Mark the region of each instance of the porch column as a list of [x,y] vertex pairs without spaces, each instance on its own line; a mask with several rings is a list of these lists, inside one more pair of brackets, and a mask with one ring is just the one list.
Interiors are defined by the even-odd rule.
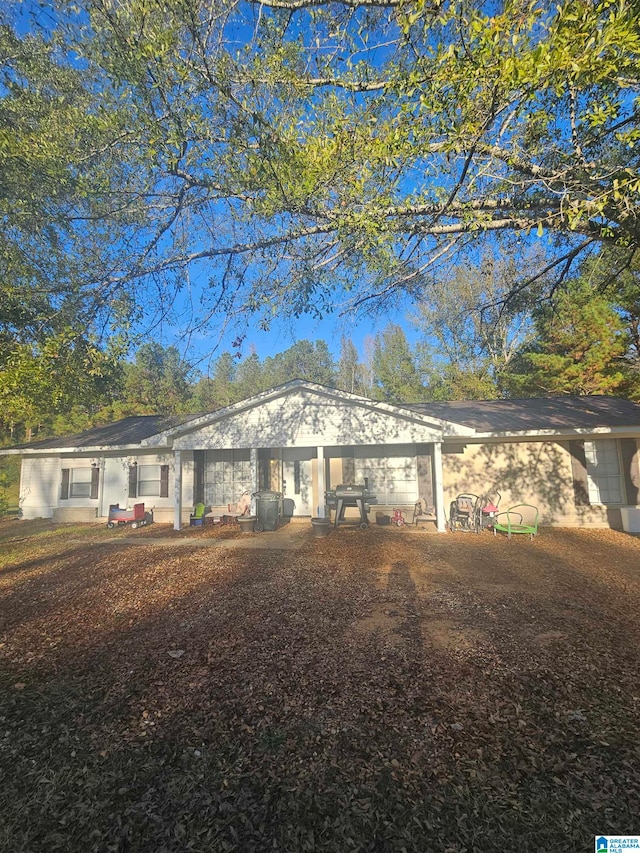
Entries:
[[256,515],[256,500],[253,496],[254,493],[260,490],[258,478],[258,452],[257,448],[250,448],[250,477],[252,493],[250,511],[251,515]]
[[106,459],[103,455],[99,460],[98,464],[99,478],[99,485],[98,506],[97,513],[98,517],[103,517],[104,490],[106,463]]
[[317,509],[318,513],[318,518],[326,518],[325,507],[325,492],[326,488],[325,483],[325,468],[324,447],[317,447],[317,487],[319,504]]
[[181,451],[175,449],[174,454],[174,530],[181,530],[182,498],[182,466]]
[[433,442],[433,487],[436,512],[436,525],[439,532],[446,532],[446,515],[444,503],[443,475],[442,462],[442,446],[441,442]]

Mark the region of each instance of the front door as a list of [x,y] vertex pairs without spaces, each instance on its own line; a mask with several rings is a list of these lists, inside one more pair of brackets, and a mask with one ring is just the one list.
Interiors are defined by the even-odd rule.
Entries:
[[109,511],[109,506],[115,504],[119,504],[122,509],[127,507],[129,490],[128,475],[128,461],[127,457],[116,457],[112,458],[106,457],[104,465],[101,510],[101,515],[107,518]]
[[282,489],[285,501],[285,515],[290,514],[296,516],[309,516],[313,514],[312,473],[312,459],[315,455],[315,451],[302,449],[284,449],[282,462],[283,466]]

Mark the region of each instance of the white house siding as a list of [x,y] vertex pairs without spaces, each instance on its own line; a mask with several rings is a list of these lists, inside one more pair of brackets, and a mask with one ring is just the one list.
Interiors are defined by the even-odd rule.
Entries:
[[[131,506],[136,503],[144,503],[146,511],[153,511],[154,521],[161,523],[169,523],[173,521],[174,515],[174,485],[175,481],[174,458],[172,452],[162,453],[143,453],[133,454],[128,457],[128,464],[133,464],[134,460],[139,466],[148,465],[169,465],[168,497],[160,497],[155,495],[149,496],[139,496],[135,499],[127,498],[127,506]],[[185,480],[183,465],[183,506],[185,505],[184,494],[187,487]],[[192,500],[192,492],[187,492],[189,504]]]
[[271,448],[312,447],[331,445],[371,445],[428,443],[440,437],[440,431],[435,425],[431,427],[412,419],[410,415],[396,415],[377,407],[375,403],[368,406],[349,400],[341,400],[308,391],[299,391],[267,402],[260,405],[228,415],[213,423],[177,438],[173,445],[178,449]]
[[[340,484],[361,484],[368,477],[370,490],[376,494],[376,503],[372,504],[368,519],[375,522],[376,512],[391,513],[398,508],[405,512],[405,518],[410,521],[413,508],[418,497],[423,497],[430,506],[433,502],[431,445],[404,445],[340,447],[334,446],[325,448],[328,475],[326,479],[327,487],[333,489]],[[358,509],[346,509],[345,517],[358,518]],[[314,495],[317,495],[316,472],[316,463],[314,460]]]
[[539,507],[541,525],[565,527],[620,527],[620,512],[618,507],[592,506],[576,507],[573,486],[572,470],[568,442],[540,441],[514,441],[510,442],[468,445],[460,452],[447,452],[446,444],[443,450],[443,472],[446,507],[460,493],[466,492],[493,497],[499,492],[501,496],[500,509],[505,510],[518,503],[528,503]]
[[[290,505],[294,516],[309,516],[318,514],[320,504],[324,502],[318,492],[318,463],[316,448],[283,449],[282,456],[282,467],[281,490],[285,498],[292,502]],[[298,475],[296,479],[296,468]]]
[[59,457],[25,457],[22,461],[19,500],[23,519],[46,518],[51,518],[54,510],[59,504],[61,468]]
[[104,459],[101,472],[102,480],[100,491],[101,497],[101,504],[100,515],[104,517],[108,516],[109,506],[118,504],[122,507],[126,506],[128,501],[129,481],[129,457],[121,455],[117,456],[109,456]]
[[[113,445],[103,444],[104,452],[95,457],[87,450],[79,453],[37,449],[23,457],[20,500],[25,519],[76,512],[87,521],[95,512],[105,516],[111,503],[129,506],[137,500],[153,510],[157,521],[171,522],[178,503],[185,521],[194,504],[194,453],[197,449],[198,491],[201,495],[200,466],[205,451],[224,452],[232,448],[250,455],[252,488],[269,485],[285,492],[301,514],[316,513],[323,500],[322,489],[370,477],[372,488],[384,492],[387,500],[406,508],[418,496],[445,509],[460,491],[502,496],[501,509],[522,501],[539,506],[543,524],[620,527],[620,506],[590,506],[581,491],[588,472],[579,441],[543,440],[498,439],[499,432],[484,441],[472,428],[338,392],[296,382],[191,422],[144,439],[131,455]],[[140,465],[168,465],[168,496],[151,495],[129,498],[129,465],[135,461]],[[633,505],[640,495],[640,452],[635,452],[629,435],[638,435],[634,420],[623,431],[617,427],[610,435],[627,436],[619,445],[625,480],[624,496]],[[87,468],[94,461],[100,466],[98,498],[72,496],[61,502],[61,469]],[[175,495],[175,460],[181,463],[181,493]],[[595,472],[599,484],[615,474],[601,470]],[[324,476],[318,477],[318,459],[325,459]],[[609,430],[597,429],[599,441]],[[309,469],[312,487],[308,489]],[[154,480],[152,472],[145,479]]]
[[[147,510],[153,510],[155,520],[168,523],[173,520],[174,465],[172,452],[127,455],[85,456],[78,455],[39,457],[23,456],[21,470],[20,503],[23,518],[52,517],[58,521],[88,521],[100,518],[106,519],[110,505],[116,503],[123,507],[129,507],[138,502],[143,502]],[[140,465],[169,465],[169,485],[167,497],[149,496],[129,497],[129,466],[135,461]],[[61,500],[62,470],[69,469],[71,482],[76,469],[89,469],[96,464],[101,472],[97,498],[70,496]],[[184,506],[192,507],[193,494],[192,454],[185,453],[186,478],[183,477]]]
[[[99,481],[98,498],[92,498],[88,496],[80,497],[71,495],[71,485],[75,471],[82,470],[85,478],[89,477],[93,466],[100,468],[100,480],[102,480],[103,472],[101,465],[102,459],[96,456],[81,456],[77,454],[69,457],[61,456],[60,461],[60,478],[58,486],[58,502],[57,509],[53,514],[54,521],[84,521],[95,520],[99,515],[101,483]],[[61,498],[60,491],[62,476],[62,469],[68,469],[70,473],[70,483],[69,496],[66,500]]]
[[[174,457],[170,451],[165,453],[138,453],[129,455],[107,456],[103,459],[101,474],[102,480],[100,490],[101,497],[100,514],[102,518],[107,518],[110,504],[118,504],[122,507],[130,507],[135,503],[144,503],[147,510],[154,510],[154,520],[168,523],[173,520]],[[149,465],[169,465],[168,497],[150,496],[141,495],[135,498],[129,498],[129,468],[135,461],[138,466]],[[183,466],[183,504],[192,504],[192,472],[193,458],[192,454],[183,454],[185,458]]]

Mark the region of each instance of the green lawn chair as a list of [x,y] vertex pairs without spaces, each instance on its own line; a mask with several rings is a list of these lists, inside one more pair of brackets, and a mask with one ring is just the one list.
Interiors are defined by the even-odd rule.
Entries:
[[194,508],[194,512],[190,516],[190,526],[203,526],[204,521],[205,509],[205,505],[202,503],[197,503]]
[[497,515],[495,521],[493,528],[495,536],[498,531],[506,533],[510,539],[512,534],[527,534],[532,538],[537,534],[539,513],[537,507],[527,504],[518,504]]

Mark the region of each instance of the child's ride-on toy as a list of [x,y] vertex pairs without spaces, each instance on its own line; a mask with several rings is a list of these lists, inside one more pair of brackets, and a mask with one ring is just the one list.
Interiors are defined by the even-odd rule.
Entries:
[[117,525],[123,525],[130,524],[132,529],[136,529],[137,527],[146,525],[150,520],[150,513],[146,513],[144,503],[139,503],[134,505],[133,509],[121,509],[118,504],[114,505],[110,505],[107,526],[110,530]]

